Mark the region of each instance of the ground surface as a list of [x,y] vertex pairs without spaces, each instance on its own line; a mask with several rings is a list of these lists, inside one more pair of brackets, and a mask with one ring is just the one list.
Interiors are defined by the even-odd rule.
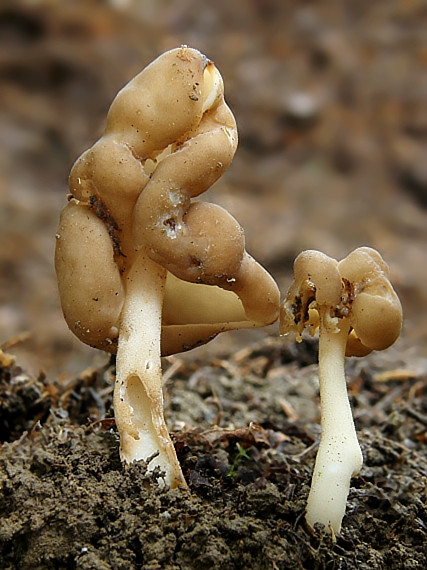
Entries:
[[405,569],[426,568],[427,560],[426,454],[427,380],[415,371],[389,370],[381,373],[385,363],[381,360],[348,367],[349,388],[365,462],[361,475],[353,480],[342,530],[335,543],[320,529],[311,529],[304,523],[304,512],[320,429],[315,421],[316,369],[316,344],[310,341],[296,348],[270,338],[222,359],[187,362],[174,358],[166,362],[167,418],[190,490],[163,491],[147,477],[144,463],[124,470],[118,456],[118,439],[111,413],[113,365],[62,383],[32,378],[3,359],[0,389],[0,430],[4,443],[0,457],[1,498],[0,567],[7,569],[203,569],[296,569],[300,568]]
[[[427,354],[427,169],[427,7],[422,0],[363,2],[286,2],[267,0],[201,2],[196,0],[83,2],[4,0],[0,7],[0,325],[1,370],[0,383],[0,517],[0,568],[189,568],[426,568],[427,533],[426,498]],[[339,259],[361,244],[378,248],[391,267],[392,279],[404,305],[405,322],[402,339],[387,353],[347,362],[350,394],[365,459],[364,471],[353,482],[342,532],[336,542],[305,527],[303,513],[319,436],[315,341],[296,346],[277,339],[277,330],[220,337],[205,348],[164,361],[166,414],[191,492],[150,489],[142,466],[122,471],[111,407],[113,372],[105,356],[81,345],[67,330],[60,311],[52,260],[57,219],[67,193],[66,180],[72,161],[101,135],[107,109],[117,90],[160,52],[184,43],[197,47],[215,61],[225,80],[227,99],[237,118],[240,140],[235,162],[207,197],[229,209],[245,227],[248,250],[270,270],[284,292],[290,281],[293,259],[302,249],[315,248]]]

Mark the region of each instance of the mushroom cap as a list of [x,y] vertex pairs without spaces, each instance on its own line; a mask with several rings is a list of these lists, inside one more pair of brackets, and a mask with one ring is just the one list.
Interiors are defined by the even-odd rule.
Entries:
[[234,117],[225,102],[223,81],[215,65],[197,50],[182,46],[158,57],[119,92],[110,108],[104,135],[75,162],[70,175],[69,186],[73,198],[64,209],[61,218],[56,251],[56,265],[62,306],[68,326],[86,344],[115,353],[127,278],[138,255],[142,253],[167,271],[162,328],[162,354],[171,354],[207,342],[221,331],[267,325],[278,319],[279,291],[272,277],[246,252],[243,230],[235,219],[217,205],[191,201],[207,190],[229,167],[237,146],[237,130]]
[[319,320],[313,317],[313,313],[323,307],[326,320],[325,324],[332,332],[340,319],[347,319],[351,327],[347,343],[346,356],[364,356],[374,350],[383,350],[395,342],[401,332],[402,322],[402,308],[398,297],[389,280],[389,268],[378,252],[370,247],[362,247],[353,251],[342,261],[338,262],[322,253],[310,250],[302,253],[296,258],[294,265],[294,281],[281,308],[281,333],[295,332],[299,341],[305,326],[310,325],[312,335],[318,326]]

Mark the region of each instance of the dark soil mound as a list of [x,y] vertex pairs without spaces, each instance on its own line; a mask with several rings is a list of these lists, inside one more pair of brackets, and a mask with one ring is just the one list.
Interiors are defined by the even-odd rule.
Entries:
[[[176,449],[190,490],[163,490],[150,478],[142,461],[124,470],[118,457],[118,437],[110,413],[114,364],[87,373],[63,385],[32,378],[3,356],[0,391],[1,431],[4,441],[0,455],[1,496],[0,567],[14,569],[139,569],[152,570],[233,569],[352,568],[371,570],[377,568],[404,569],[427,568],[426,448],[426,379],[400,371],[382,372],[371,365],[358,372],[355,365],[349,368],[350,391],[365,460],[361,475],[353,481],[342,531],[335,541],[321,528],[312,529],[305,523],[304,512],[318,439],[318,425],[302,418],[292,404],[294,397],[310,410],[316,391],[308,389],[317,372],[307,355],[315,352],[310,344],[297,350],[269,338],[251,348],[202,365],[173,358],[164,364],[169,403],[168,423],[175,428]],[[197,417],[200,429],[189,427]]]

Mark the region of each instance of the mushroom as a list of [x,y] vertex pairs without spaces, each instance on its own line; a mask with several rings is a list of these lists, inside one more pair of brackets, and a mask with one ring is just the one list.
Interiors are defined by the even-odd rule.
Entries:
[[319,370],[322,435],[316,459],[307,506],[306,518],[309,524],[321,523],[339,534],[345,510],[351,477],[359,473],[363,460],[357,437],[347,394],[344,364],[345,356],[363,356],[374,350],[382,350],[392,345],[400,334],[402,323],[402,311],[400,302],[389,280],[389,269],[378,252],[368,247],[360,247],[339,262],[318,251],[304,251],[296,259],[294,265],[294,280],[281,307],[280,324],[281,335],[294,332],[299,342],[304,328],[308,325],[313,336],[319,328]]
[[279,312],[279,291],[273,279],[245,250],[244,233],[237,221],[220,206],[192,200],[208,189],[228,169],[237,146],[237,131],[234,117],[225,103],[222,78],[213,63],[195,49],[182,46],[160,56],[125,86],[117,95],[110,108],[104,135],[75,162],[69,177],[70,198],[60,217],[55,258],[60,296],[65,319],[73,333],[87,345],[117,354],[114,411],[120,438],[120,454],[125,463],[150,458],[149,470],[159,466],[164,473],[164,484],[171,487],[186,486],[164,418],[160,356],[190,349],[207,342],[225,330],[264,326],[277,320]]

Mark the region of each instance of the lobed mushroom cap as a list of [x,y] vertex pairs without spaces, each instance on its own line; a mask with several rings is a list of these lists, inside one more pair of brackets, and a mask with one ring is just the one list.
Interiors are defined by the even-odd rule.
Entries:
[[296,258],[294,265],[294,280],[281,307],[281,333],[295,332],[299,341],[305,327],[310,326],[313,335],[319,324],[319,319],[316,313],[323,307],[329,310],[323,312],[326,326],[332,331],[341,318],[348,320],[351,327],[347,342],[346,356],[365,356],[373,350],[382,350],[392,345],[400,335],[402,324],[402,308],[398,297],[389,280],[389,268],[378,252],[370,247],[361,247],[350,253],[346,258],[339,262],[320,252],[310,250],[302,253]]
[[69,327],[86,344],[112,352],[116,351],[120,317],[126,291],[126,280],[138,255],[145,255],[167,271],[162,328],[162,354],[168,354],[188,349],[208,341],[222,331],[269,324],[278,318],[279,291],[272,277],[246,252],[243,230],[235,219],[223,209],[213,204],[191,201],[210,187],[229,167],[237,146],[237,130],[234,118],[224,99],[223,81],[215,65],[197,50],[182,46],[159,56],[120,91],[110,107],[104,135],[75,162],[70,175],[69,188],[73,197],[64,209],[61,218],[56,251],[56,264],[62,307]]

